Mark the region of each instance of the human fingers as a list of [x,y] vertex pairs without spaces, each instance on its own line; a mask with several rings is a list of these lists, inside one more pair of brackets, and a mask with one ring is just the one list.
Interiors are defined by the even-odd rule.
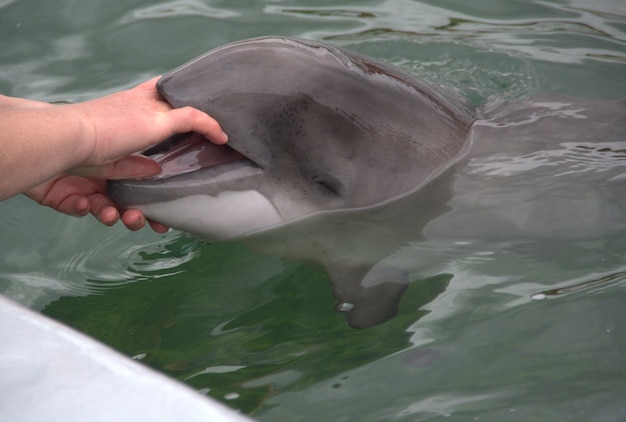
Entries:
[[[105,196],[99,193],[90,195],[87,198],[90,204],[91,211],[98,221],[107,226],[113,226],[119,219],[130,231],[135,231],[139,230],[145,226],[146,219],[142,212],[135,209],[124,210],[121,215],[115,205]],[[150,225],[156,233],[163,233],[167,231],[168,227],[158,223],[150,221]]]
[[65,212],[76,216],[82,216],[87,214],[91,210],[93,215],[103,224],[107,226],[111,226],[121,219],[124,225],[131,231],[136,231],[144,227],[146,220],[143,214],[138,210],[127,210],[123,212],[121,216],[114,204],[104,195],[99,193],[86,196],[75,195],[75,202],[71,197],[65,200],[60,206],[64,208],[62,212],[74,210],[74,212]]
[[169,227],[158,222],[148,219],[148,223],[154,232],[158,233],[166,233],[169,229]]
[[157,76],[137,86],[136,89],[150,91],[155,93],[164,110],[170,123],[170,127],[172,134],[177,133],[196,132],[201,134],[206,138],[217,144],[223,144],[227,142],[228,137],[219,124],[213,117],[202,111],[192,107],[186,107],[174,108],[165,100],[161,97],[156,88],[156,84],[160,80],[162,76]]
[[76,217],[81,217],[87,215],[91,210],[91,203],[85,194],[94,192],[94,182],[86,179],[83,179],[68,175],[60,175],[24,192],[25,195],[42,205],[49,207],[59,212]]
[[166,124],[169,126],[171,133],[179,133],[194,132],[199,133],[214,143],[219,145],[224,144],[228,141],[228,136],[222,129],[219,123],[213,118],[207,114],[199,110],[192,107],[174,108],[163,114],[167,120]]
[[154,232],[158,233],[165,233],[169,230],[168,226],[162,224],[152,220],[146,219],[142,212],[138,210],[134,209],[129,209],[124,211],[121,217],[122,221],[129,230],[134,231],[138,230],[144,227],[146,220]]
[[107,226],[113,226],[120,218],[120,214],[115,206],[108,197],[101,193],[95,193],[87,196],[91,206],[91,212],[98,221]]
[[77,217],[82,217],[88,214],[91,209],[91,205],[89,201],[85,196],[79,194],[75,194],[69,196],[65,198],[56,205],[51,204],[57,211],[62,213]]
[[134,209],[129,209],[122,212],[121,220],[128,229],[132,231],[136,231],[144,227],[145,223],[146,223],[146,219],[142,212],[138,210]]

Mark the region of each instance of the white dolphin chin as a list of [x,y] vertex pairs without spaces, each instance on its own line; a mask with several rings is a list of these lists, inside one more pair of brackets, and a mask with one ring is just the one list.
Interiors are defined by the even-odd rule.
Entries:
[[283,223],[283,219],[270,201],[259,192],[252,190],[245,191],[229,191],[221,192],[217,196],[203,195],[192,195],[168,201],[146,204],[134,207],[140,210],[151,219],[157,221],[167,221],[171,227],[194,234],[208,241],[224,240]]

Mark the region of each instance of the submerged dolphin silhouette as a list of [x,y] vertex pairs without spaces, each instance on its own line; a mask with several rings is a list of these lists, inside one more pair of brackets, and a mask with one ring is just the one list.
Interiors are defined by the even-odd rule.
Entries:
[[[418,191],[458,159],[466,149],[469,131],[474,118],[471,107],[451,93],[430,86],[397,68],[361,55],[317,42],[277,37],[265,37],[233,43],[210,51],[164,76],[157,85],[160,94],[174,107],[193,106],[215,117],[229,135],[228,145],[219,147],[199,139],[199,134],[172,138],[144,152],[162,164],[163,173],[154,179],[109,181],[108,193],[120,206],[138,208],[149,218],[212,241],[245,237],[307,218],[316,221],[337,214],[353,220],[355,210],[369,210]],[[287,253],[319,262],[326,267],[352,326],[368,326],[382,322],[395,314],[399,298],[406,287],[406,276],[394,270],[376,267],[378,256],[356,264],[341,261],[331,242],[315,242],[318,246],[290,249]],[[382,286],[392,286],[389,301],[381,300]],[[356,302],[380,307],[371,311]]]

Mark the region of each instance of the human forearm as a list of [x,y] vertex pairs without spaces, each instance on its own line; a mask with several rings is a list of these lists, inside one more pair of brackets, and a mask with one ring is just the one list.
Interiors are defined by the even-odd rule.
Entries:
[[[88,136],[86,123],[79,114],[68,112],[64,106],[39,107],[10,107],[0,108],[0,147],[3,151],[0,155],[0,199],[4,199],[20,193],[45,181],[59,173],[78,166],[84,159],[86,146],[84,141]],[[0,107],[8,102],[0,102]]]
[[[70,215],[83,216],[90,212],[104,224],[111,225],[120,219],[130,230],[138,230],[147,221],[140,211],[118,209],[106,195],[104,179],[151,177],[162,171],[159,165],[147,157],[135,153],[161,141],[176,133],[195,132],[218,144],[226,143],[227,138],[216,121],[205,113],[189,107],[174,109],[160,97],[156,89],[156,77],[134,88],[82,103],[62,105],[54,105],[31,100],[0,96],[0,200],[22,192],[41,204]],[[154,231],[163,232],[167,227],[150,221]]]
[[53,107],[53,105],[45,102],[34,100],[0,95],[0,111],[4,108],[15,108],[17,107],[22,108],[26,107],[30,108],[47,107]]

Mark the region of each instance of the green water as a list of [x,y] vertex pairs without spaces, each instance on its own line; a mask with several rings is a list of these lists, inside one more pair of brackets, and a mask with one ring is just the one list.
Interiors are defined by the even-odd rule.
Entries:
[[[626,418],[626,210],[619,194],[626,191],[625,137],[610,148],[614,157],[585,162],[584,170],[572,166],[571,156],[534,171],[489,180],[489,188],[476,181],[476,174],[492,174],[478,161],[460,171],[449,204],[451,212],[435,219],[422,237],[404,248],[417,265],[397,318],[372,329],[353,330],[334,309],[335,301],[326,274],[313,264],[255,253],[237,243],[208,245],[176,232],[159,235],[146,231],[130,234],[120,227],[104,228],[91,218],[75,219],[53,213],[19,197],[0,203],[0,292],[76,328],[260,420],[533,420],[620,421]],[[494,98],[521,98],[537,92],[560,94],[584,100],[626,98],[626,3],[620,0],[482,1],[414,1],[406,0],[332,1],[224,1],[196,0],[107,2],[95,0],[20,1],[0,0],[0,93],[51,101],[80,101],[124,88],[169,70],[211,48],[244,38],[273,34],[322,40],[391,62],[427,80],[452,87],[479,104]],[[581,223],[547,230],[550,221],[536,223],[542,230],[497,231],[488,220],[470,227],[449,225],[461,211],[483,210],[518,221],[524,210],[497,201],[506,188],[530,192],[548,186],[563,192],[550,202],[557,208],[573,198],[553,175],[568,172],[579,169],[579,177],[597,197],[596,207],[609,210],[603,224],[584,224],[593,217],[581,211]],[[534,217],[570,222],[565,216],[552,216],[542,200],[531,195],[521,206],[535,202],[543,207]],[[539,292],[548,292],[546,300],[532,300]]]

